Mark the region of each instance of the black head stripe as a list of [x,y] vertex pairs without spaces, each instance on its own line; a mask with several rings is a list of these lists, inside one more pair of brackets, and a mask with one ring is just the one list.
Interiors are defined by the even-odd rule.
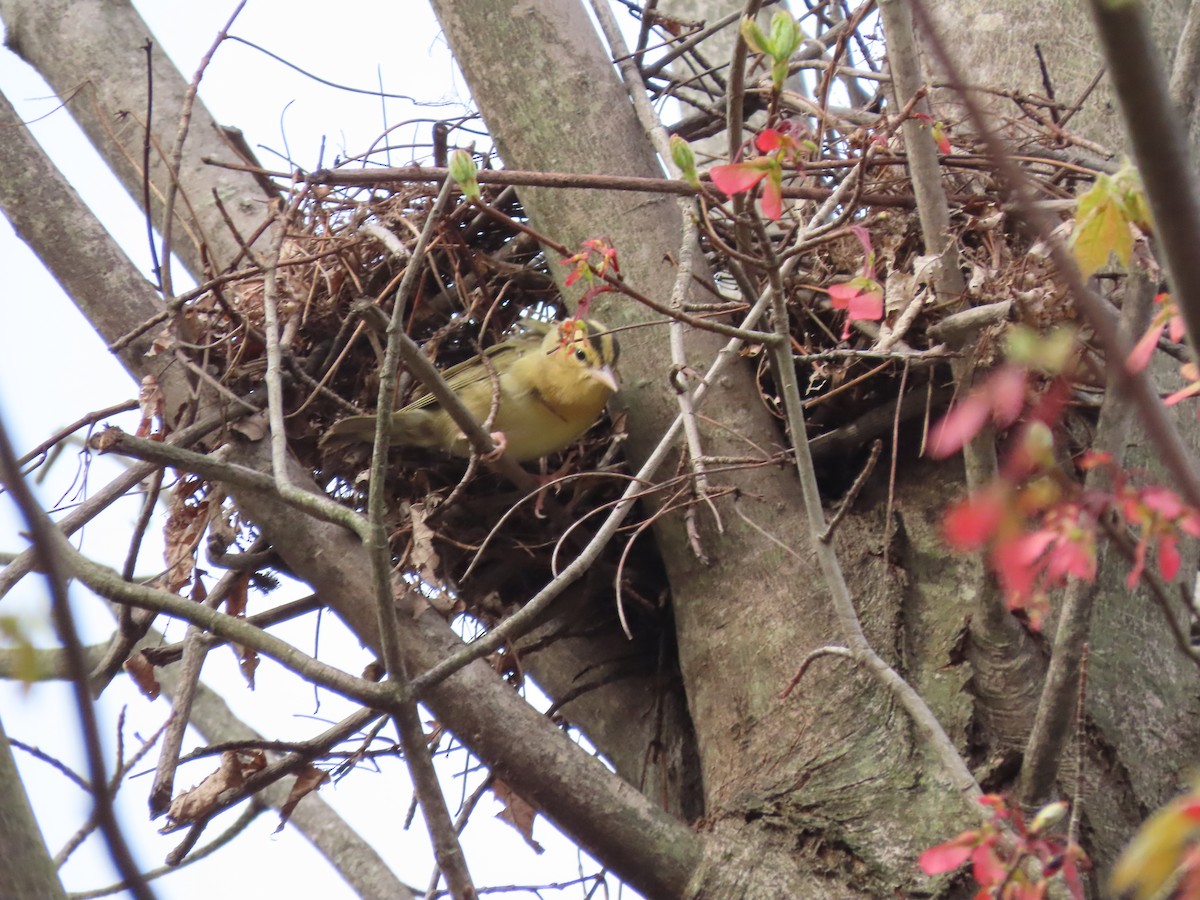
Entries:
[[590,319],[587,323],[587,338],[593,350],[602,363],[610,365],[616,365],[620,350],[616,337],[610,333],[599,323]]

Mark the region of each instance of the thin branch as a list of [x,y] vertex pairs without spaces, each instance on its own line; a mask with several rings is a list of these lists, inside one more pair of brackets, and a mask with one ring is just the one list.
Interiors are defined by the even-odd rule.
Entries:
[[[171,710],[157,764],[153,783],[149,792],[149,805],[151,818],[156,818],[169,810],[173,794],[174,779],[186,730],[189,724],[192,705],[198,687],[201,670],[209,648],[209,642],[205,639],[202,629],[192,623],[186,631],[183,650],[183,663],[180,669],[177,687],[171,700]],[[226,572],[204,599],[204,606],[216,610],[243,575],[237,572]],[[256,545],[265,545],[266,541],[261,537],[256,540]]]
[[[221,834],[195,852],[189,854],[186,860],[176,865],[164,865],[141,874],[148,883],[169,874],[180,872],[190,864],[200,861],[228,844],[247,829],[267,808],[263,805],[251,803]],[[69,900],[97,900],[129,889],[128,883],[122,881],[103,887],[80,892],[72,892]]]
[[[199,85],[204,73],[217,49],[228,36],[228,32],[245,5],[246,0],[240,0],[202,59],[184,94],[175,142],[165,161],[168,175],[168,182],[165,193],[162,226],[162,248],[159,272],[159,285],[164,297],[173,296],[171,273],[172,240],[174,209],[180,186],[180,168],[184,147],[191,121],[191,115]],[[146,202],[145,207],[149,216],[150,205]],[[147,130],[152,119],[147,115]]]
[[827,544],[831,541],[837,526],[852,506],[874,468],[880,455],[882,447],[882,440],[876,439],[872,444],[869,457],[858,475],[843,499],[837,511],[829,521],[828,525],[819,537],[820,542]]
[[[1018,794],[1021,804],[1027,808],[1041,805],[1050,799],[1057,776],[1061,756],[1067,746],[1066,735],[1071,726],[1082,727],[1082,722],[1074,716],[1075,696],[1071,689],[1079,680],[1082,662],[1090,636],[1092,605],[1098,590],[1096,583],[1079,579],[1071,582],[1063,598],[1051,656],[1034,723],[1026,747],[1020,775]],[[1109,365],[1107,388],[1092,446],[1095,452],[1109,454],[1118,468],[1123,467],[1133,412],[1129,397],[1120,387],[1116,372],[1124,366]],[[1143,277],[1138,277],[1129,284],[1122,312],[1122,329],[1126,335],[1139,335],[1149,322],[1153,304],[1154,286]],[[1088,471],[1082,488],[1085,493],[1102,488],[1110,479],[1101,466]],[[1098,569],[1104,554],[1103,546],[1099,551]]]
[[[143,741],[135,754],[129,760],[123,760],[119,752],[117,762],[118,766],[110,782],[110,788],[114,796],[127,776],[151,750],[164,732],[161,726],[153,735]],[[54,857],[55,864],[60,867],[66,862],[71,855],[97,827],[98,822],[94,812],[89,818],[67,842]],[[118,742],[123,736],[122,731],[124,719],[123,710],[117,725]]]
[[111,416],[138,409],[139,405],[138,400],[129,400],[86,414],[70,424],[60,429],[18,459],[18,463],[22,468],[23,474],[27,474],[38,466],[25,469],[27,465],[69,437],[76,431],[82,428],[93,425],[102,420]]
[[166,591],[124,581],[117,573],[86,558],[73,547],[60,532],[54,531],[50,537],[62,560],[62,566],[71,577],[77,578],[99,595],[115,602],[164,613],[205,628],[223,639],[250,647],[277,661],[290,670],[335,692],[377,709],[390,710],[395,706],[396,694],[392,688],[352,676],[307,655],[278,638],[248,624],[245,620],[216,611]]
[[[409,675],[398,641],[398,615],[392,587],[391,559],[386,526],[387,462],[397,371],[402,353],[403,315],[422,275],[427,248],[449,200],[453,182],[448,178],[442,185],[409,258],[404,276],[397,290],[388,329],[388,340],[380,375],[373,454],[371,461],[367,512],[368,525],[362,541],[371,561],[382,653],[389,676],[405,689],[397,711],[393,713],[411,778],[440,869],[455,900],[470,900],[477,895],[438,778],[414,699],[408,689]],[[492,451],[493,440],[483,432],[484,454]],[[455,400],[460,400],[439,376],[438,381]],[[466,418],[475,423],[468,411]]]
[[[1162,54],[1151,36],[1143,4],[1090,1],[1090,5],[1113,87],[1117,97],[1154,224],[1154,239],[1161,249],[1174,301],[1185,319],[1193,357],[1200,346],[1200,256],[1195,251],[1200,242],[1200,190],[1178,110],[1174,106],[1161,65]],[[1189,20],[1197,15],[1194,9],[1189,12]]]
[[[539,186],[559,188],[588,189],[696,196],[709,190],[710,179],[702,175],[705,186],[698,189],[682,181],[651,177],[506,170],[480,170],[476,179],[481,185],[516,186]],[[371,168],[358,171],[336,170],[318,170],[307,177],[307,184],[343,187],[362,187],[379,188],[416,183],[440,183],[449,176],[447,168],[414,166],[390,168]],[[916,207],[915,196],[899,193],[863,193],[860,198],[861,206],[888,209],[911,209]],[[824,201],[830,196],[830,189],[790,184],[782,189],[782,196],[789,199]],[[238,164],[231,164],[217,159],[205,158],[207,164],[277,179],[290,180],[294,174]],[[974,197],[954,197],[955,202],[964,202]]]
[[[705,468],[705,454],[690,395],[685,385],[688,366],[684,345],[683,316],[694,277],[696,253],[698,249],[698,226],[692,202],[681,199],[679,203],[682,225],[679,254],[669,304],[673,312],[669,332],[672,363],[678,380],[677,399],[683,423],[689,462],[695,476],[694,488],[698,496],[707,498],[709,490]],[[670,174],[678,179],[682,174],[672,159],[667,131],[649,101],[645,85],[624,41],[623,36],[608,3],[603,0],[593,0],[591,6],[608,43],[612,57],[618,60],[618,66],[640,122]]]
[[288,483],[288,489],[281,490],[278,481],[271,476],[250,468],[225,462],[216,455],[200,453],[130,435],[113,426],[91,440],[90,446],[102,453],[114,452],[156,464],[199,475],[208,480],[256,490],[263,490],[278,494],[283,501],[318,519],[340,525],[357,534],[363,529],[363,520],[357,513],[331,500],[323,494],[301,490]]
[[[142,463],[131,467],[91,497],[61,521],[58,526],[66,536],[72,534],[146,478],[151,476],[159,467],[150,463]],[[36,556],[31,547],[13,559],[0,574],[0,598],[4,597],[16,583],[33,569]],[[174,433],[168,437],[165,446],[187,446],[226,423],[226,417],[214,416]]]
[[33,540],[33,551],[46,578],[52,602],[51,613],[60,640],[66,651],[84,745],[94,803],[94,812],[117,870],[129,884],[131,893],[139,900],[152,900],[153,896],[141,875],[117,821],[107,780],[106,765],[94,709],[87,683],[87,661],[77,632],[68,594],[68,568],[61,548],[66,542],[37,502],[21,474],[6,429],[0,423],[0,481],[5,484],[27,525]]
[[[939,257],[940,264],[935,275],[935,287],[939,302],[946,303],[961,298],[965,289],[957,246],[950,233],[950,216],[934,139],[930,128],[915,117],[905,116],[902,127],[908,162],[908,171],[912,179],[926,253]],[[924,93],[924,87],[912,24],[911,11],[907,0],[879,0],[878,5],[886,36],[888,62],[892,73],[895,105],[899,110]],[[928,114],[928,103],[921,100],[917,106]]]

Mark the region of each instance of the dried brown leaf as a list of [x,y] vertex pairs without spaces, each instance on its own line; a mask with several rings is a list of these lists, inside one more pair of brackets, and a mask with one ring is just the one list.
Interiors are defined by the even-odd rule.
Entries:
[[196,786],[175,797],[168,811],[166,824],[160,829],[161,833],[168,833],[203,819],[219,808],[221,795],[229,790],[241,787],[252,774],[263,769],[268,764],[263,751],[231,751],[222,752],[219,768]]
[[154,420],[162,421],[165,404],[165,398],[156,379],[153,375],[147,375],[142,380],[139,392],[139,404],[142,416],[135,434],[139,437],[149,437],[154,431]]
[[423,582],[439,591],[442,595],[450,593],[441,573],[441,560],[434,545],[435,531],[425,523],[430,512],[423,502],[410,504],[409,511],[412,527],[412,545],[410,560],[419,577]]
[[194,478],[184,477],[179,480],[171,494],[167,521],[164,527],[164,557],[167,564],[167,589],[175,594],[192,579],[195,566],[195,553],[208,522],[210,502],[203,494],[203,483]]
[[310,766],[298,774],[287,799],[280,809],[280,822],[274,833],[281,831],[295,808],[302,798],[317,790],[324,784],[330,781],[330,777],[328,773],[314,766]]
[[533,825],[537,815],[537,810],[517,794],[502,780],[494,778],[491,788],[494,796],[505,808],[496,817],[513,826],[522,836],[530,847],[540,854],[544,852],[544,848],[532,837]]
[[161,689],[154,673],[154,667],[142,651],[126,659],[122,666],[130,676],[140,691],[149,699],[154,700],[160,695]]

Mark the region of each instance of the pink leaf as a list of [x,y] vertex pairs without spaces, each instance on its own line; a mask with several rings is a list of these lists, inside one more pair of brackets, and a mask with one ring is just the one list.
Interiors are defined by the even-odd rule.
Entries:
[[980,431],[989,418],[990,410],[986,398],[977,393],[972,393],[963,400],[953,406],[931,431],[928,444],[927,455],[934,459],[943,459],[957,452]]
[[764,129],[755,137],[755,145],[760,152],[766,154],[783,146],[784,142],[784,137],[782,133],[775,129]]
[[1200,517],[1195,510],[1189,509],[1177,520],[1176,524],[1183,532],[1193,537],[1200,537]]
[[864,254],[862,277],[873,280],[875,276],[875,259],[869,232],[863,225],[852,225],[849,229],[859,241],[862,246]]
[[1168,521],[1178,518],[1185,510],[1183,502],[1175,492],[1160,486],[1152,485],[1141,489],[1140,498],[1145,507]]
[[1027,375],[1024,369],[1014,365],[1004,365],[995,370],[985,384],[984,388],[990,401],[993,422],[1001,429],[1010,425],[1016,420],[1025,404],[1027,384]]
[[724,193],[730,197],[750,190],[754,187],[765,177],[766,173],[763,169],[748,163],[732,164],[715,166],[708,170],[714,184]]
[[1131,373],[1136,373],[1144,370],[1149,363],[1160,337],[1165,329],[1165,324],[1161,323],[1150,328],[1139,340],[1129,355],[1126,361],[1126,370]]
[[966,832],[953,840],[926,850],[919,855],[918,864],[927,875],[935,875],[952,871],[960,866],[971,856],[976,838],[975,832]]
[[985,493],[968,499],[952,506],[947,511],[943,520],[943,532],[947,541],[955,550],[970,551],[980,548],[990,540],[1004,516],[1005,511],[1003,501],[993,493]]
[[1180,570],[1181,560],[1177,545],[1178,541],[1174,535],[1165,535],[1160,538],[1158,548],[1158,556],[1160,573],[1165,580],[1169,582],[1174,580]]
[[828,291],[833,309],[848,309],[851,302],[861,291],[861,288],[851,282],[829,286]]
[[1163,402],[1165,406],[1172,406],[1188,398],[1200,393],[1200,381],[1191,384],[1175,392],[1164,398]]
[[1074,900],[1084,900],[1085,896],[1082,881],[1074,855],[1068,851],[1063,867],[1063,874],[1070,896]]
[[1171,340],[1176,343],[1181,343],[1186,336],[1186,325],[1182,317],[1178,315],[1173,315],[1168,324],[1168,333]]
[[771,172],[767,178],[761,199],[762,212],[770,221],[777,221],[782,215],[782,193],[781,174],[777,168]]
[[884,308],[883,297],[877,293],[866,291],[862,291],[848,301],[848,315],[850,320],[862,320],[879,321],[883,316]]

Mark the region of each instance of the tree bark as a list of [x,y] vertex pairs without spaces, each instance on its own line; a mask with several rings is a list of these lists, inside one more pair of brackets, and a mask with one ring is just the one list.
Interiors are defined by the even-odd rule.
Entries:
[[[671,584],[683,681],[701,758],[707,818],[720,832],[771,848],[772,834],[821,827],[833,829],[846,855],[846,872],[865,859],[876,889],[908,883],[912,866],[894,867],[887,860],[913,859],[932,833],[952,833],[966,823],[965,810],[936,789],[937,771],[910,742],[908,724],[876,683],[839,665],[815,666],[794,698],[782,703],[777,696],[809,650],[840,641],[807,539],[804,512],[795,475],[787,469],[759,468],[720,476],[741,497],[738,510],[729,499],[715,501],[723,527],[719,532],[703,506],[697,516],[708,563],[697,561],[680,515],[660,518],[655,533]],[[435,0],[437,14],[505,164],[520,169],[653,175],[661,172],[628,98],[581,7],[573,3],[462,2]],[[520,194],[535,227],[570,246],[602,233],[616,245],[624,278],[640,290],[665,302],[675,273],[663,260],[678,258],[681,223],[677,205],[663,198],[526,188]],[[664,329],[645,328],[622,335],[623,406],[629,414],[629,453],[635,463],[645,458],[678,409],[667,379]],[[777,431],[748,368],[738,367],[722,380],[702,411],[721,425],[704,431],[705,451],[717,456],[744,453],[743,434],[768,447]],[[863,605],[898,603],[877,562],[852,573]],[[658,317],[626,301],[610,301],[598,311],[609,324],[653,321]],[[689,361],[702,368],[724,342],[713,335],[692,331],[687,348]],[[524,47],[520,67],[511,65],[513,46]],[[761,532],[783,539],[783,549]]]
[[9,896],[36,900],[65,900],[66,894],[58,877],[56,869],[36,821],[13,757],[8,738],[0,725],[0,847],[4,847],[0,859],[0,880]]

